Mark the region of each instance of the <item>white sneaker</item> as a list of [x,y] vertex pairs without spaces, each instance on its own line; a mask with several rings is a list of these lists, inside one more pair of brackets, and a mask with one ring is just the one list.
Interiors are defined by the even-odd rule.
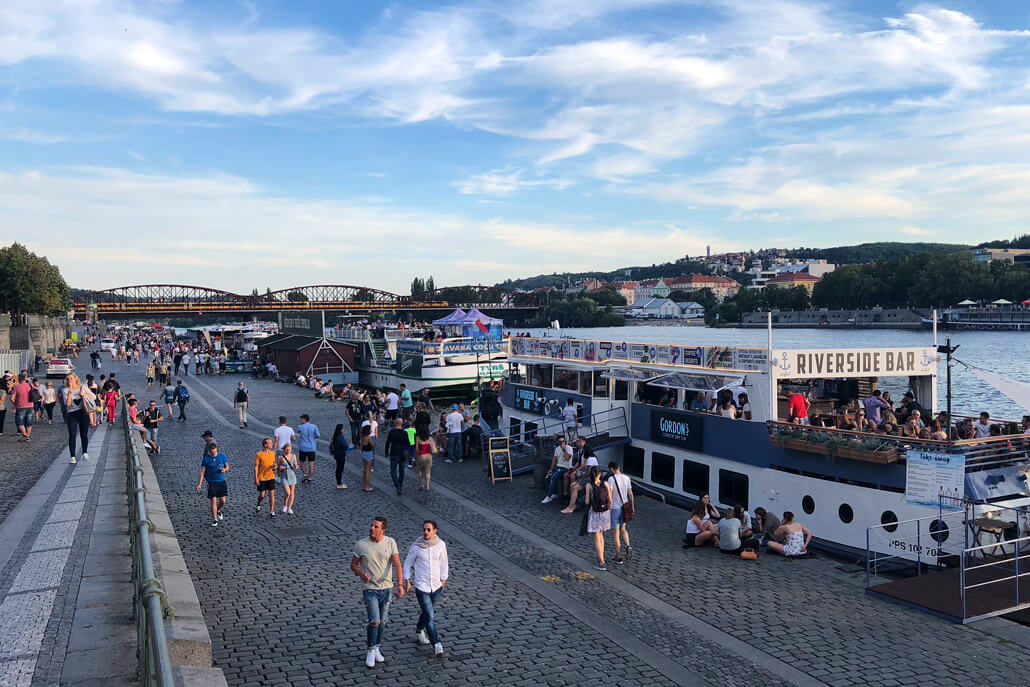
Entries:
[[71,456],[69,463],[74,465],[75,464],[77,463],[75,456]]
[[286,506],[284,505],[282,508],[282,513],[284,514],[288,513],[288,510]]
[[87,460],[88,462],[89,458],[88,453],[84,452],[83,451],[82,458],[83,460]]
[[337,489],[344,490],[348,488],[346,484],[338,484],[336,487]]
[[375,651],[376,650],[372,649],[367,651],[366,657],[365,664],[368,668],[374,668],[376,661],[375,655]]
[[430,643],[427,634],[425,630],[417,631],[417,639],[419,643],[423,645],[427,645]]
[[262,508],[261,504],[257,504],[256,507],[256,512],[259,513],[261,512]]
[[434,656],[441,656],[444,652],[442,645],[442,643],[438,642],[434,644]]
[[223,515],[220,511],[217,516],[217,520],[220,521],[224,521],[224,513]]
[[548,503],[552,502],[553,498],[550,496],[546,496],[541,502],[541,504],[548,504]]
[[384,657],[382,655],[379,646],[373,648],[374,658],[376,663],[381,663],[385,661]]
[[291,508],[287,510],[287,513],[292,515],[294,512],[292,508]]

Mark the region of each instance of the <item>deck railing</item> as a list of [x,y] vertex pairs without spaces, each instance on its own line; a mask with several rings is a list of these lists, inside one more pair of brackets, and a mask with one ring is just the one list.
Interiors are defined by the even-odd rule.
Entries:
[[142,684],[147,686],[172,687],[174,683],[164,621],[175,613],[167,603],[163,588],[155,573],[151,551],[150,532],[155,525],[149,520],[145,500],[146,491],[143,480],[143,470],[139,458],[142,442],[138,432],[130,429],[127,407],[123,404],[122,420],[127,449],[127,489],[130,507],[130,549],[133,566],[134,612],[137,628],[137,647],[138,675]]

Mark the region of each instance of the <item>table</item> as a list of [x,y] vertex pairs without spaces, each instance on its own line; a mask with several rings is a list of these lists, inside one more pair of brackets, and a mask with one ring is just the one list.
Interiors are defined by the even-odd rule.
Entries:
[[991,534],[995,537],[994,545],[989,548],[982,549],[984,556],[988,555],[988,550],[993,555],[997,555],[993,552],[1000,550],[1003,557],[1005,555],[1004,546],[1004,538],[1006,530],[1015,527],[1016,523],[1011,521],[1006,521],[991,517],[984,517],[976,518],[973,522],[973,533],[976,546],[984,546],[982,539],[984,534]]

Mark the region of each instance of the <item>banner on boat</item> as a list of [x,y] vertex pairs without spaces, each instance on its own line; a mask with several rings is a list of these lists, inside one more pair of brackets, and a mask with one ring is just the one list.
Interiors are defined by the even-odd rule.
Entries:
[[654,442],[698,451],[703,451],[703,421],[700,416],[674,411],[651,409],[650,414],[650,440]]
[[952,454],[910,450],[906,454],[907,467],[906,472],[906,499],[909,503],[936,506],[940,497],[959,499],[964,495],[965,481],[965,456],[961,454]]
[[590,362],[620,361],[646,364],[695,366],[719,369],[732,369],[764,372],[768,366],[767,350],[763,348],[745,348],[722,346],[700,346],[583,340],[573,339],[556,339],[520,337],[512,339],[512,355],[547,358],[559,360],[569,359]]
[[796,379],[852,377],[922,376],[936,374],[937,358],[935,349],[931,347],[913,348],[848,349],[774,350],[772,370],[774,377],[781,379]]

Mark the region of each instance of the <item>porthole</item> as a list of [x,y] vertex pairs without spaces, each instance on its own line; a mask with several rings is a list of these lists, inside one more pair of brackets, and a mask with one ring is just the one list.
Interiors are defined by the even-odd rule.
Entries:
[[805,513],[809,515],[813,514],[815,510],[815,506],[814,499],[809,495],[805,495],[802,500],[802,508]]
[[841,521],[846,524],[851,523],[854,517],[854,513],[852,507],[848,504],[844,503],[839,507],[838,514]]
[[950,531],[948,525],[940,519],[934,519],[929,526],[929,532],[931,537],[939,544],[946,542],[950,534]]
[[888,510],[881,513],[881,523],[884,527],[884,530],[888,532],[893,532],[897,530],[898,526],[897,522],[898,520],[897,515],[892,511]]

